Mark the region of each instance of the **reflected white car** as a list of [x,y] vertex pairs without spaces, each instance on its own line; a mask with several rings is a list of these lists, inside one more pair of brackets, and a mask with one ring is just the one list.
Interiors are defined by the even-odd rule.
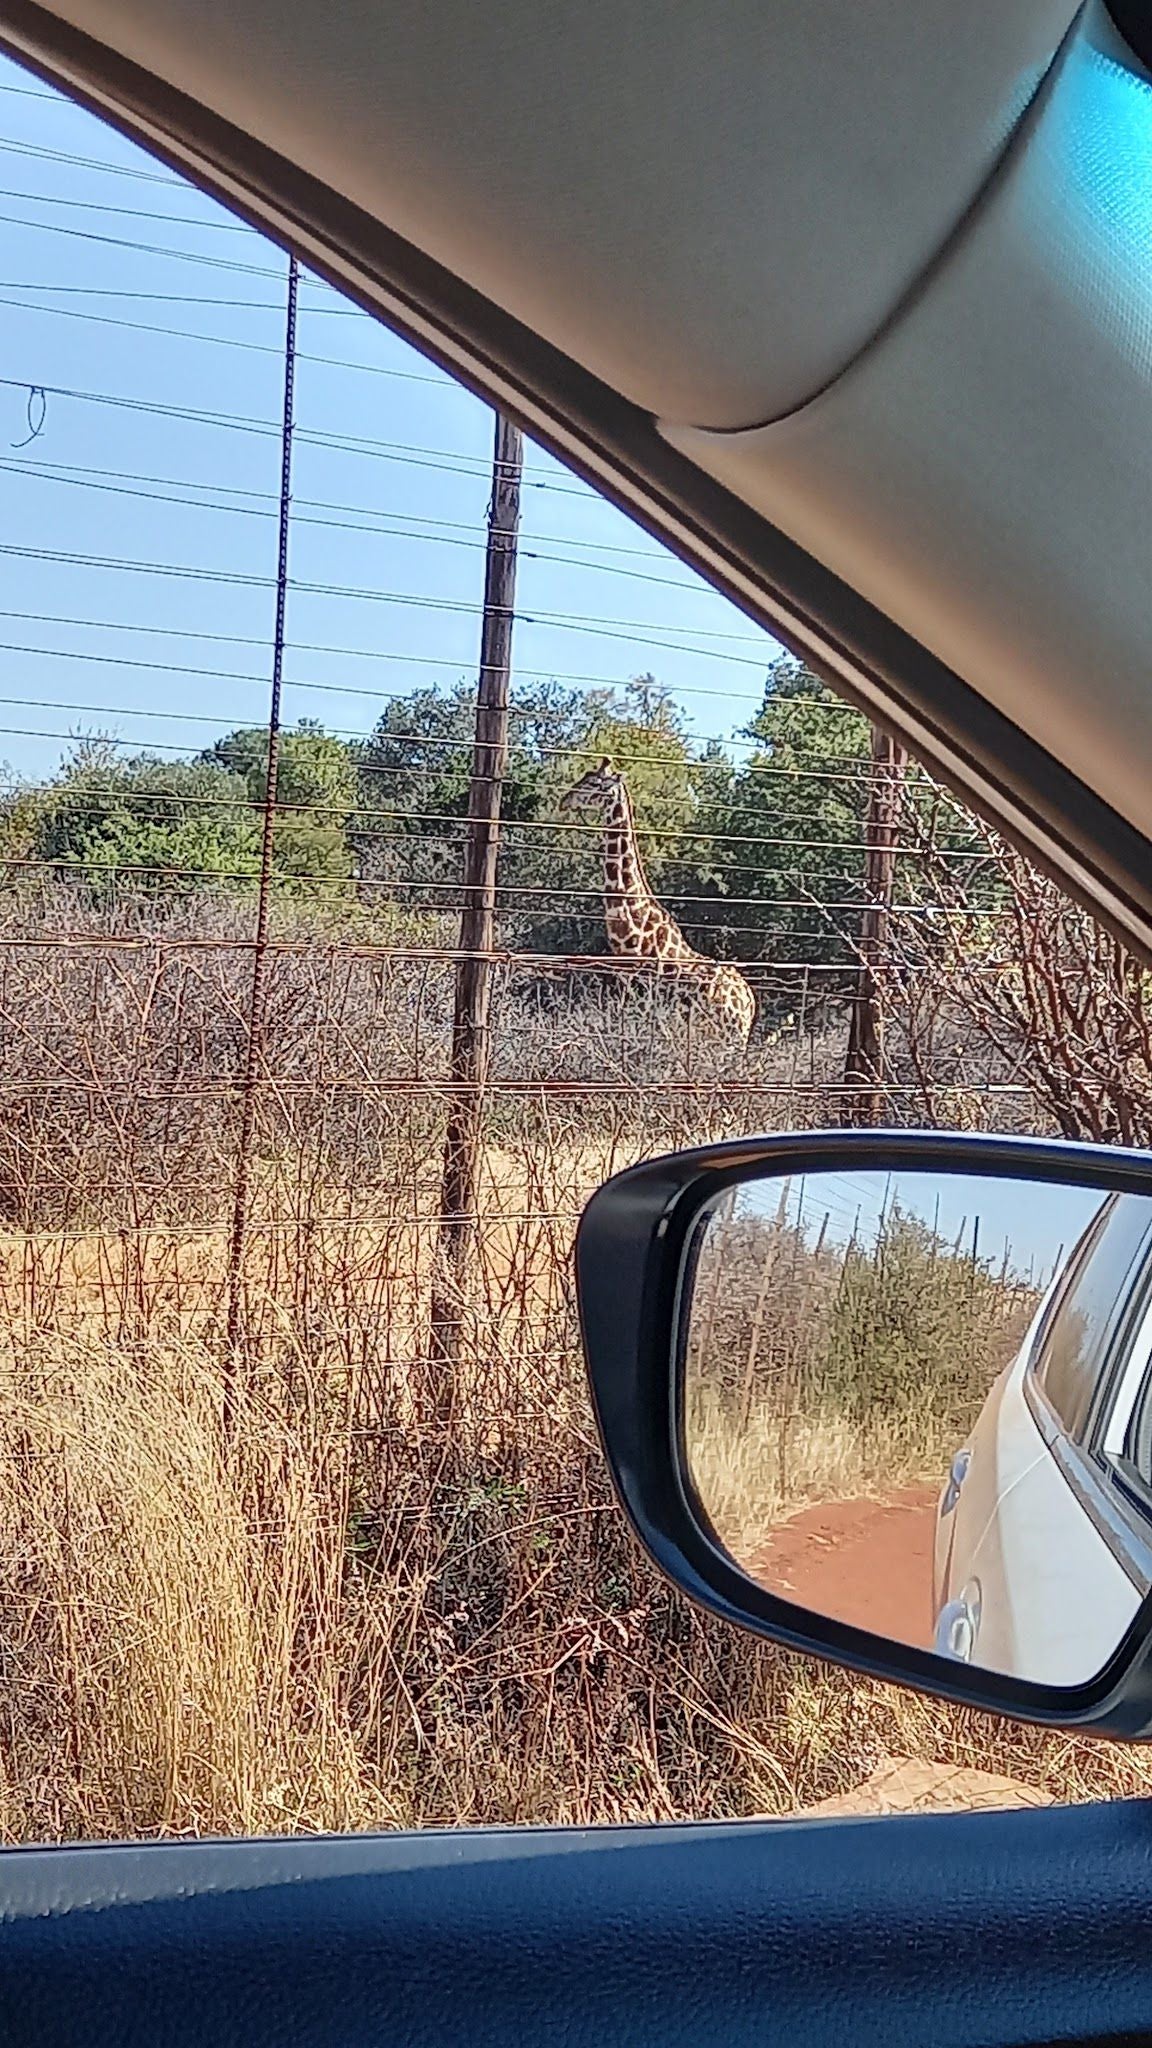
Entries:
[[1114,1652],[1152,1583],[1152,1229],[1145,1200],[1116,1194],[1105,1201],[1047,1291],[1017,1356],[996,1380],[967,1443],[957,1451],[937,1508],[934,1569],[935,1648],[941,1654],[1041,1684],[1064,1687],[1088,1683]]

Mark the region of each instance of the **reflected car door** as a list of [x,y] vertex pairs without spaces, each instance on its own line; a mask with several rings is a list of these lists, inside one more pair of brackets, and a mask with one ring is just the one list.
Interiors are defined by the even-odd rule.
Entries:
[[940,1649],[1017,1675],[1053,1684],[1083,1683],[1101,1667],[1137,1610],[1152,1578],[1152,1526],[1117,1486],[1116,1431],[1124,1428],[1152,1349],[1152,1234],[1138,1205],[1116,1196],[1102,1207],[1043,1304],[1018,1354],[991,1392],[972,1435],[951,1515],[941,1514],[941,1538],[949,1545],[938,1625]]

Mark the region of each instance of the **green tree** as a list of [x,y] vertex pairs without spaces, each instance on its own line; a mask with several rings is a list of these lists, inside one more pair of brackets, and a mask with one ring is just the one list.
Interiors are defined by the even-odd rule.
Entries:
[[[273,835],[273,871],[279,880],[295,884],[298,890],[350,879],[354,868],[352,829],[358,801],[357,763],[350,745],[313,720],[303,719],[280,735],[277,764],[277,811]],[[268,782],[269,738],[266,726],[235,729],[206,750],[201,760],[222,772],[242,778],[259,834],[259,808],[265,802]]]
[[[467,814],[475,711],[475,686],[461,681],[449,690],[428,687],[391,700],[370,736],[356,749],[362,813],[385,809],[408,837],[435,838],[438,824]],[[516,688],[510,718],[509,764],[503,792],[503,816],[512,821],[536,817],[554,758],[572,744],[580,733],[585,700],[581,693],[547,682],[534,688]]]
[[[358,808],[351,832],[360,871],[370,882],[389,884],[401,903],[424,903],[451,913],[458,907],[470,778],[475,708],[474,686],[462,681],[450,690],[428,688],[391,700],[370,736],[357,748]],[[502,798],[503,835],[500,868],[503,910],[516,926],[508,935],[517,938],[557,877],[552,826],[557,760],[576,744],[587,723],[584,694],[552,683],[516,689],[511,713],[509,758]]]
[[729,769],[722,757],[704,784],[704,822],[711,830],[712,901],[707,914],[727,950],[748,957],[765,956],[823,964],[852,959],[851,944],[864,878],[863,842],[870,740],[867,720],[844,705],[809,669],[785,656],[770,669],[761,706],[741,737],[751,745],[742,762]]
[[95,887],[117,877],[145,891],[189,891],[214,883],[224,884],[256,873],[260,841],[244,777],[209,760],[169,760],[144,752],[124,758],[108,740],[96,738],[78,741],[53,782],[33,801],[30,840],[33,857],[65,874],[85,877]]
[[[717,933],[713,949],[738,957],[797,962],[820,969],[809,995],[841,996],[856,970],[860,911],[867,894],[866,847],[872,733],[867,719],[842,702],[808,668],[785,656],[770,669],[761,706],[741,737],[751,745],[742,763],[730,768],[722,755],[703,787],[702,823],[711,829],[712,880],[705,914]],[[895,866],[894,897],[898,905],[925,905],[925,880],[931,866],[944,862],[962,887],[968,911],[996,909],[998,885],[967,815],[914,764],[908,768],[902,792],[901,852]],[[780,1008],[795,1007],[796,976],[781,978]],[[936,945],[930,918],[923,920],[922,946]]]
[[8,882],[18,886],[28,877],[30,865],[38,859],[40,792],[21,783],[9,763],[0,766],[0,868]]

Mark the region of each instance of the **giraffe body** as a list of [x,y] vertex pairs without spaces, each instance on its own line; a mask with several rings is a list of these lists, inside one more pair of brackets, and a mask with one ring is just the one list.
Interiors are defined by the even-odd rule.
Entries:
[[604,897],[606,930],[611,954],[653,962],[657,974],[692,995],[742,1046],[747,1044],[756,1015],[756,1000],[747,979],[731,964],[706,958],[689,945],[674,918],[654,896],[643,868],[630,796],[623,775],[605,758],[577,782],[561,801],[563,809],[598,809],[604,824]]

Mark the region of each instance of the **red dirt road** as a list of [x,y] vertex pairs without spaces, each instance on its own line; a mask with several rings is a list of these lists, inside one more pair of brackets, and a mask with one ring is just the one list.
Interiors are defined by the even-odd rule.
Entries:
[[744,1569],[768,1589],[816,1611],[898,1641],[929,1648],[932,1643],[932,1570],[936,1488],[907,1488],[881,1502],[857,1498],[804,1509],[776,1529]]

